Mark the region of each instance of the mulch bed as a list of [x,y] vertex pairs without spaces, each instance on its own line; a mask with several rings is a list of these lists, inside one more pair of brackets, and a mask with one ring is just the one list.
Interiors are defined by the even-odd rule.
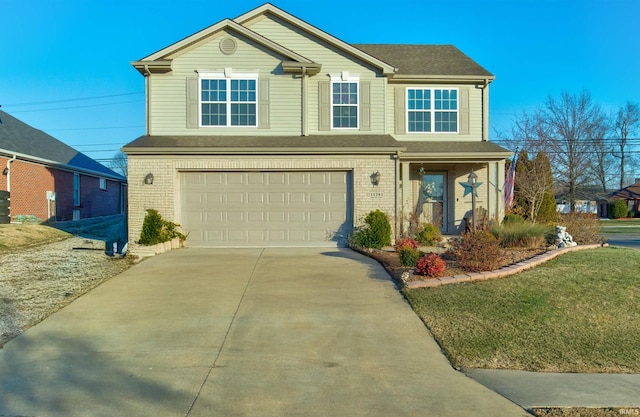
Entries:
[[[406,282],[429,279],[429,277],[415,274],[415,268],[404,267],[400,265],[398,253],[392,248],[379,250],[377,249],[360,249],[359,251],[371,257],[381,263],[394,280],[399,283]],[[505,249],[504,256],[500,264],[500,268],[511,265],[535,256],[546,251],[544,248],[510,248]],[[465,273],[465,271],[457,265],[456,261],[446,255],[441,248],[436,251],[425,248],[420,248],[421,251],[426,253],[433,252],[439,252],[447,264],[445,276],[453,276]],[[402,277],[404,272],[409,272],[409,276],[404,279]]]

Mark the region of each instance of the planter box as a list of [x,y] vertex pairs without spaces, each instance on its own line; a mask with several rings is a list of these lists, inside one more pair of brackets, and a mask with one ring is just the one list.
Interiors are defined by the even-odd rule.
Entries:
[[167,252],[171,250],[180,248],[184,247],[184,243],[179,238],[175,238],[170,241],[165,242],[154,245],[141,245],[136,243],[129,246],[129,253],[137,257],[143,258],[161,254]]

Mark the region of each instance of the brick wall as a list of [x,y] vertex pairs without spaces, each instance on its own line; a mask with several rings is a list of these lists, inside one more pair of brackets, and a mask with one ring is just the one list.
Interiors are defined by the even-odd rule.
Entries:
[[[99,190],[99,178],[80,174],[81,205],[76,207],[73,200],[73,172],[50,168],[39,164],[16,160],[10,164],[11,174],[11,213],[12,217],[19,215],[32,215],[42,220],[48,220],[50,214],[52,220],[63,221],[73,219],[73,209],[79,209],[81,218],[120,214],[121,200],[120,184],[116,181],[107,180],[107,190]],[[47,191],[52,191],[56,193],[56,203],[50,203],[47,199]],[[0,181],[0,188],[7,190],[7,176],[3,175]],[[7,158],[0,158],[0,171],[6,167]]]
[[[15,160],[10,164],[11,198],[10,204],[12,218],[18,215],[32,215],[42,220],[48,220],[48,201],[46,198],[46,192],[55,190],[55,182],[52,174],[45,166],[19,160]],[[6,167],[7,158],[0,158],[0,167]],[[8,176],[3,175],[3,180],[4,190],[7,190],[7,180]],[[51,205],[51,211],[53,212],[53,205]]]
[[[353,182],[353,215],[355,226],[362,224],[364,218],[370,211],[379,209],[388,215],[393,226],[395,222],[395,161],[389,156],[302,156],[279,156],[254,158],[224,157],[213,159],[209,157],[169,158],[158,158],[143,156],[129,156],[128,172],[129,176],[129,240],[134,243],[139,237],[147,208],[157,209],[165,219],[178,222],[180,194],[178,179],[179,171],[216,170],[341,170],[352,172]],[[380,172],[381,178],[378,186],[372,186],[370,177],[375,171]],[[149,173],[153,173],[154,179],[153,185],[145,185],[143,179]]]

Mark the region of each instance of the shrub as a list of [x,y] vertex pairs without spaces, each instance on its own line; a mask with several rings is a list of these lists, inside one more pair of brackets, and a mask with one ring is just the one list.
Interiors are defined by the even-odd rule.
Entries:
[[391,244],[391,226],[389,221],[387,215],[378,210],[369,213],[365,218],[365,222],[367,226],[356,231],[349,237],[349,243],[350,245],[368,248],[380,249],[385,246]]
[[411,249],[416,249],[418,248],[418,244],[415,239],[408,237],[404,238],[402,238],[396,241],[395,248],[395,250],[399,252],[401,248],[406,247],[413,248]]
[[421,254],[417,249],[407,246],[402,246],[398,251],[399,259],[401,266],[408,267],[416,267],[417,263],[420,258]]
[[628,208],[626,200],[618,199],[613,202],[609,204],[609,217],[613,219],[622,218],[627,216],[628,212]]
[[598,219],[596,214],[590,213],[591,214],[584,213],[573,212],[566,214],[562,214],[559,218],[558,222],[567,228],[567,232],[572,235],[574,241],[580,245],[587,244],[596,244],[601,242],[601,223]]
[[551,232],[549,226],[539,224],[535,224],[523,221],[522,223],[510,221],[501,225],[494,225],[491,230],[492,234],[500,240],[502,247],[512,247],[535,248],[541,247],[545,244],[547,237]]
[[163,220],[161,216],[157,210],[152,209],[148,209],[144,219],[140,238],[139,243],[145,245],[152,245],[163,242],[161,239]]
[[450,250],[453,257],[456,260],[460,267],[467,271],[474,272],[486,271],[496,269],[500,264],[503,257],[503,253],[500,247],[500,241],[490,231],[477,231],[463,234],[460,238],[454,241]]
[[422,257],[417,261],[417,265],[416,272],[421,275],[431,277],[443,277],[446,270],[446,263],[439,255],[432,253],[426,255]]
[[438,243],[442,239],[440,231],[438,227],[432,224],[425,224],[418,232],[415,237],[416,241],[423,245],[428,246],[432,246]]
[[514,213],[510,213],[505,215],[502,223],[505,225],[516,224],[521,224],[525,222],[525,220],[520,214]]
[[171,240],[177,237],[181,240],[185,240],[186,236],[178,231],[178,224],[163,219],[157,210],[153,209],[148,209],[144,219],[139,243],[145,245],[153,245]]

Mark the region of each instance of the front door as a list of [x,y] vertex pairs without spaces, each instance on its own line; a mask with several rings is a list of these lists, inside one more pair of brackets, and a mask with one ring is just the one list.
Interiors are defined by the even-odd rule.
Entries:
[[447,206],[446,173],[440,173],[424,172],[421,176],[420,192],[417,209],[420,219],[423,224],[430,223],[439,227],[442,232],[446,232],[447,218]]

